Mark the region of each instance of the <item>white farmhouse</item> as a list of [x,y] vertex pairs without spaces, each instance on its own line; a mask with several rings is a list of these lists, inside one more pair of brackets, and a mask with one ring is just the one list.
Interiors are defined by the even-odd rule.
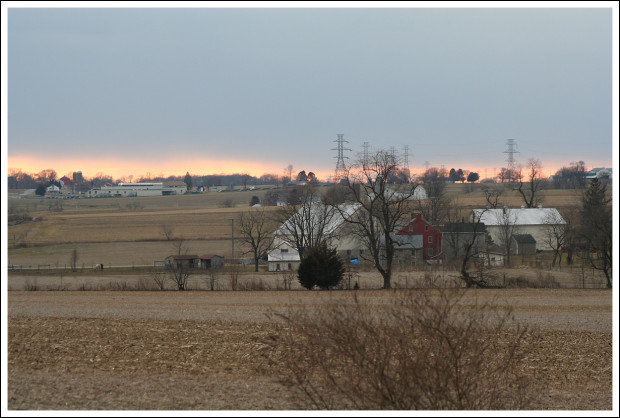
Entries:
[[336,249],[339,255],[349,257],[363,256],[363,246],[353,234],[347,233],[349,226],[345,221],[345,217],[350,217],[359,209],[359,205],[340,205],[340,212],[335,209],[327,207],[320,203],[313,203],[312,205],[302,206],[299,211],[280,226],[274,233],[274,248],[268,254],[269,271],[296,270],[300,262],[300,256],[294,245],[296,235],[299,239],[302,233],[310,241],[318,236],[327,241],[328,247]]

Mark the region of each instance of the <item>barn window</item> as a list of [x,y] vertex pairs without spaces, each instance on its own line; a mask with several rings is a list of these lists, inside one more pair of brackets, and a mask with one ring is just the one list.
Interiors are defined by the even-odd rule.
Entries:
[[281,249],[281,253],[287,253],[288,251],[288,249]]
[[432,240],[432,236],[428,236],[428,243],[432,243],[433,241]]
[[276,271],[280,271],[281,268],[279,263],[277,264],[276,265]]
[[413,232],[413,225],[409,225],[409,232]]
[[288,270],[292,270],[292,264],[290,263],[288,263]]
[[428,231],[429,230],[429,226],[427,225],[425,225],[425,231]]
[[431,248],[429,248],[427,253],[429,257],[432,257],[433,255],[433,249]]

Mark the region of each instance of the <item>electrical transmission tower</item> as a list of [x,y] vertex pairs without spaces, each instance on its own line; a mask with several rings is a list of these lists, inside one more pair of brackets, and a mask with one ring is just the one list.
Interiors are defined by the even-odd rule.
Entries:
[[410,146],[406,145],[404,147],[404,166],[405,170],[409,170],[409,147]]
[[369,159],[369,143],[367,142],[363,142],[363,156],[362,163],[364,168],[367,167]]
[[395,147],[393,146],[391,146],[390,151],[390,155],[392,163],[393,164],[395,165],[396,163],[396,156]]
[[345,171],[346,171],[346,167],[344,161],[345,157],[347,159],[349,158],[344,156],[344,150],[351,151],[350,149],[344,148],[344,144],[349,142],[343,139],[344,134],[337,134],[338,139],[332,142],[337,142],[337,148],[333,148],[332,150],[338,150],[337,161],[335,175],[336,179],[340,179]]
[[510,169],[514,169],[516,162],[514,156],[515,154],[519,154],[520,152],[515,150],[516,146],[516,140],[514,139],[507,139],[506,146],[507,144],[508,149],[502,153],[504,153],[508,154],[508,156],[506,160],[508,163],[508,168]]

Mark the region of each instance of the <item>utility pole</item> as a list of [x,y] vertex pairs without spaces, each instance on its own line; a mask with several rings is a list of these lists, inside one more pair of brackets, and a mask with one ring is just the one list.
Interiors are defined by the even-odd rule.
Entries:
[[232,236],[231,242],[232,252],[231,259],[231,263],[233,262],[234,256],[234,219],[230,219],[231,221],[231,238]]

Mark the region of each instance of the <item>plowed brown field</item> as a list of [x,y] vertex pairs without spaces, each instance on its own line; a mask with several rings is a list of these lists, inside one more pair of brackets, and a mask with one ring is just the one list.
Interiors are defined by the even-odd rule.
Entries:
[[[276,331],[274,312],[281,312],[290,304],[302,309],[325,303],[346,303],[347,291],[321,292],[298,291],[142,292],[105,291],[13,291],[8,293],[8,409],[13,410],[191,410],[274,410],[311,409],[312,405],[287,383],[278,364],[267,360],[270,348],[267,342]],[[532,409],[593,410],[612,409],[612,293],[604,290],[530,289],[471,290],[462,301],[484,300],[496,305],[514,307],[515,322],[537,328],[544,338],[523,364],[525,373],[532,378],[531,390],[537,394]],[[390,303],[392,292],[377,290],[359,291],[360,300],[370,308]]]

